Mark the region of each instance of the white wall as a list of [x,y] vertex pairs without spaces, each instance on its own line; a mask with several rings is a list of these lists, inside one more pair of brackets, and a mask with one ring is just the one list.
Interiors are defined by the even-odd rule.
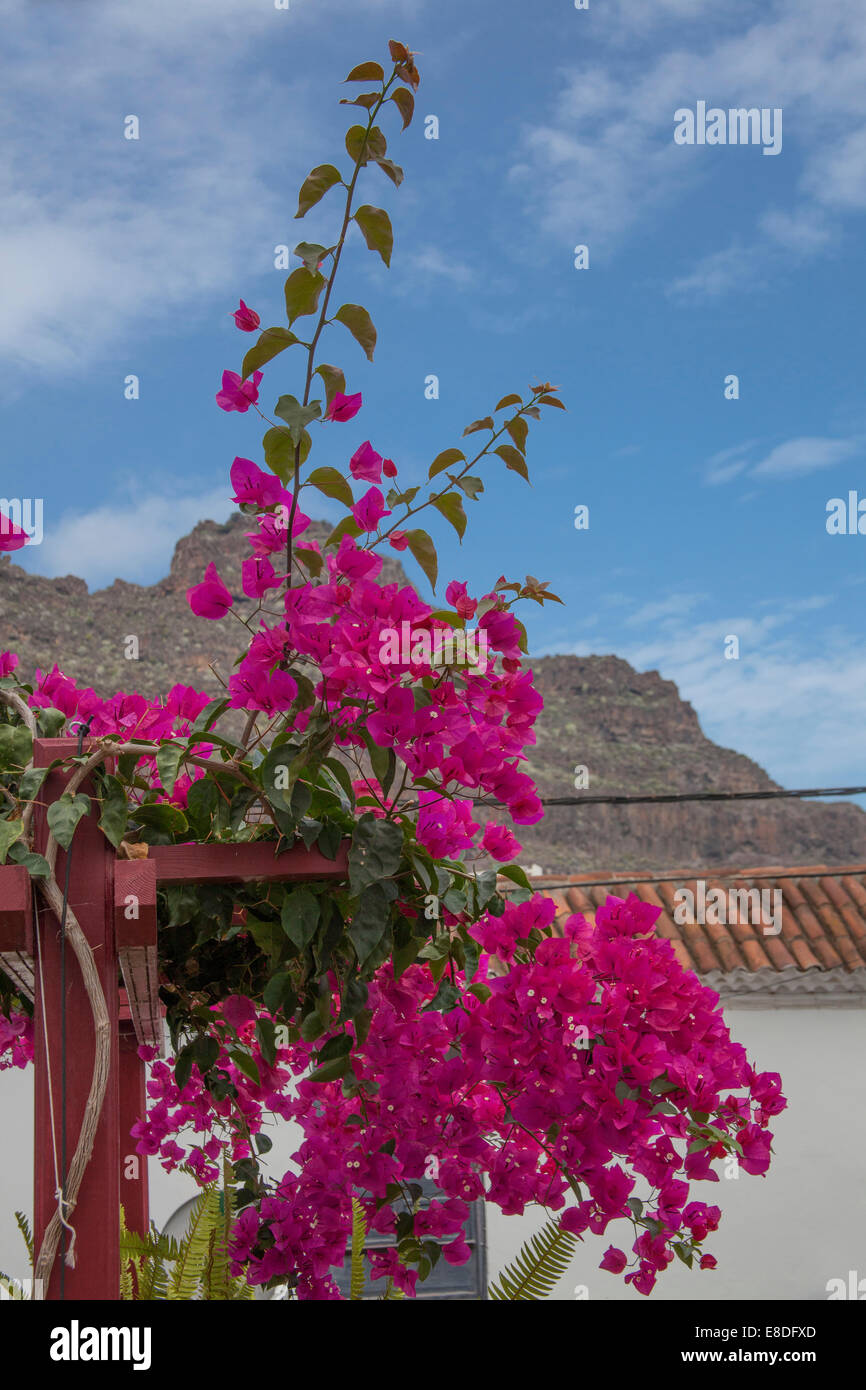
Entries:
[[[866,1279],[866,1188],[863,1157],[866,1149],[866,1010],[825,1008],[738,1009],[728,1004],[732,1032],[761,1070],[780,1071],[790,1107],[774,1120],[774,1156],[769,1175],[693,1185],[692,1197],[722,1207],[722,1226],[705,1242],[720,1264],[714,1271],[689,1271],[677,1261],[658,1280],[652,1299],[824,1299],[829,1278],[847,1279],[849,1269]],[[33,1151],[32,1070],[0,1072],[0,1271],[27,1278],[26,1256],[11,1213],[18,1207],[30,1214]],[[609,1243],[628,1249],[629,1224],[614,1224],[604,1237],[587,1237],[555,1297],[572,1300],[576,1285],[586,1286],[589,1299],[641,1299],[621,1279],[596,1267]],[[492,1278],[516,1253],[524,1239],[545,1222],[541,1209],[523,1217],[505,1217],[487,1208],[488,1271]],[[151,1215],[160,1227],[195,1188],[183,1175],[168,1175],[151,1159]],[[274,1142],[270,1170],[282,1172],[299,1139],[292,1126],[280,1123],[268,1131]]]

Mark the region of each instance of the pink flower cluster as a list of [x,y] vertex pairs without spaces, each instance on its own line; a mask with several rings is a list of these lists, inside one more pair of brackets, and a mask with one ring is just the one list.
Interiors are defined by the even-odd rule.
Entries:
[[28,1015],[13,1010],[8,1017],[0,1013],[0,1071],[12,1068],[24,1069],[33,1059],[34,1052],[33,1043],[33,1021]]
[[[692,1197],[694,1181],[719,1181],[713,1163],[733,1149],[744,1172],[761,1174],[769,1167],[770,1119],[785,1107],[777,1073],[758,1073],[728,1033],[715,994],[680,966],[669,943],[650,934],[657,910],[635,899],[608,898],[592,925],[581,916],[569,918],[560,937],[552,934],[553,902],[538,895],[496,917],[486,914],[474,931],[485,951],[473,980],[455,975],[460,1000],[446,1013],[427,1007],[438,989],[426,964],[414,964],[397,980],[390,964],[381,968],[370,988],[371,1025],[350,1059],[358,1085],[345,1094],[342,1082],[319,1083],[304,1076],[319,1050],[303,1043],[279,1049],[276,1066],[266,1066],[254,1040],[252,1014],[237,1029],[261,1068],[260,1087],[220,1055],[237,1089],[242,1128],[223,1140],[235,1157],[247,1153],[246,1133],[256,1134],[268,1109],[299,1124],[304,1139],[272,1194],[242,1212],[234,1230],[234,1270],[255,1283],[290,1277],[302,1299],[339,1299],[330,1271],[343,1263],[351,1224],[351,1196],[358,1196],[374,1232],[405,1236],[440,1242],[444,1259],[458,1264],[470,1257],[463,1230],[471,1201],[481,1198],[514,1215],[533,1205],[560,1214],[561,1227],[579,1236],[605,1234],[614,1222],[629,1224],[631,1258],[617,1245],[609,1246],[600,1264],[648,1294],[678,1245],[707,1269],[716,1263],[700,1244],[719,1225],[720,1209]],[[167,1166],[186,1160],[205,1177],[216,1171],[214,1138],[186,1153],[175,1137],[185,1126],[207,1133],[229,1104],[214,1102],[196,1074],[179,1093],[169,1067],[159,1062],[149,1087],[156,1104],[138,1130],[139,1152],[160,1153]],[[393,1247],[371,1259],[371,1278],[389,1277],[411,1296],[418,1276]],[[414,1214],[402,1195],[428,1171],[435,1157],[437,1195]],[[533,953],[527,939],[534,928],[543,937]]]

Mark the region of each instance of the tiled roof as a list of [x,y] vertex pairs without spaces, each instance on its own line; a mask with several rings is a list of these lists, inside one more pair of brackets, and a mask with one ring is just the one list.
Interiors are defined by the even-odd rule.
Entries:
[[[860,994],[866,992],[866,865],[733,868],[639,876],[586,874],[567,877],[533,876],[532,887],[550,896],[557,904],[557,922],[578,911],[590,918],[609,895],[624,898],[631,892],[662,910],[655,927],[658,935],[670,940],[681,964],[722,992],[753,993],[758,989],[789,992]],[[757,917],[758,899],[753,897],[747,912],[744,898],[730,898],[731,890],[756,890],[769,893],[762,901],[770,915],[774,905],[781,905],[781,929],[773,935],[771,917]],[[685,912],[692,902],[699,909],[693,914]],[[684,888],[692,894],[691,900],[679,892]],[[721,896],[710,898],[712,890],[719,890]],[[697,921],[681,920],[691,914]]]

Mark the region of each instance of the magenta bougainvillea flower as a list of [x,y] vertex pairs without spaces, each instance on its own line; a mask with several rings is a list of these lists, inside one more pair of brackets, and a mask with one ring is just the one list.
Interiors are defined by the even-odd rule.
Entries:
[[357,479],[377,483],[381,481],[382,475],[382,457],[372,447],[370,441],[365,441],[359,448],[352,457],[349,465],[352,476]]
[[221,619],[232,606],[233,598],[218,574],[215,563],[211,562],[207,567],[204,580],[199,584],[190,588],[187,592],[187,599],[192,610],[198,616],[212,620]]
[[283,486],[274,474],[261,469],[251,460],[237,456],[231,465],[230,474],[232,484],[235,490],[232,500],[236,502],[266,508],[282,505],[289,506],[291,502],[291,495]]
[[350,420],[357,414],[362,405],[362,392],[351,396],[337,391],[331,401],[326,412],[325,418],[332,421],[343,422]]
[[0,511],[0,552],[10,552],[22,548],[30,539],[29,534]]
[[380,521],[383,517],[391,514],[390,510],[385,508],[383,495],[379,489],[372,486],[352,508],[352,516],[363,532],[373,532],[377,530]]
[[496,825],[490,822],[485,827],[480,846],[495,859],[500,862],[512,861],[520,851],[522,847],[507,827]]
[[216,401],[222,410],[244,413],[258,401],[258,385],[262,378],[262,371],[255,371],[250,379],[243,380],[238,373],[227,370],[223,372],[221,389],[216,395]]
[[261,321],[258,313],[248,307],[242,299],[239,300],[239,309],[232,314],[236,325],[241,330],[247,332],[254,332],[259,326]]

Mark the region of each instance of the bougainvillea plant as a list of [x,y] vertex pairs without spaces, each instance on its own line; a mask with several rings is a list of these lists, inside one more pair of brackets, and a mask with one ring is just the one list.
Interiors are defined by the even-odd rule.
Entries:
[[[572,1237],[628,1229],[600,1262],[646,1294],[674,1256],[709,1269],[716,1261],[701,1248],[721,1212],[691,1195],[694,1181],[717,1181],[720,1158],[760,1175],[769,1166],[769,1119],[785,1106],[778,1075],[756,1072],[728,1032],[715,995],[679,965],[670,944],[653,936],[654,908],[610,898],[591,924],[578,916],[555,928],[553,902],[534,892],[513,858],[521,850],[512,828],[537,822],[544,810],[523,764],[542,703],[525,662],[526,636],[514,603],[555,599],[541,582],[499,580],[477,598],[455,579],[437,601],[438,553],[418,514],[443,517],[462,538],[488,462],[527,477],[528,425],[561,401],[547,382],[507,395],[430,463],[426,485],[403,485],[398,464],[352,435],[346,469],[308,466],[316,431],[342,432],[364,406],[340,367],[317,360],[320,341],[347,331],[371,361],[377,334],[367,309],[332,296],[351,231],[389,265],[394,241],[387,211],[355,200],[362,177],[403,181],[377,120],[392,111],[410,125],[419,76],[410,50],[391,42],[392,71],[364,61],[346,79],[366,89],[346,102],[367,112],[346,134],[346,170],[322,163],[302,183],[298,219],[332,193],[343,200],[332,245],[301,241],[285,287],[286,326],[266,327],[242,299],[233,316],[239,332],[257,335],[237,371],[226,370],[215,401],[223,411],[256,411],[266,423],[261,462],[236,457],[230,469],[234,501],[250,519],[241,586],[255,607],[243,618],[213,563],[187,598],[203,621],[243,621],[250,639],[219,699],[178,684],[159,701],[124,692],[105,700],[55,669],[21,681],[13,653],[0,653],[0,861],[24,864],[45,892],[54,864],[33,850],[31,821],[46,771],[32,767],[32,740],[89,725],[88,750],[68,760],[74,784],[46,813],[53,844],[68,847],[80,817],[93,813],[112,844],[136,855],[155,844],[265,840],[314,846],[330,860],[349,848],[345,881],[166,887],[158,894],[160,979],[174,1055],[167,1063],[151,1054],[150,1109],[135,1128],[139,1149],[172,1168],[185,1163],[205,1185],[230,1161],[238,1184],[232,1273],[303,1299],[341,1298],[332,1271],[343,1263],[355,1216],[393,1243],[369,1255],[369,1277],[411,1295],[440,1258],[459,1265],[471,1254],[463,1234],[470,1202],[482,1198],[511,1215],[537,1204]],[[0,1066],[24,1064],[33,1051],[29,1006],[0,973]],[[303,1136],[292,1168],[276,1183],[261,1171],[270,1116],[293,1120]],[[258,403],[265,369],[285,353],[299,361],[299,395],[281,394],[268,417]],[[382,582],[383,553],[409,551],[431,583],[429,600],[407,582]],[[308,535],[318,492],[346,511],[322,542]],[[4,527],[0,546],[15,550],[27,537]],[[493,820],[476,819],[478,802],[501,808]],[[88,775],[96,796],[77,790]]]

